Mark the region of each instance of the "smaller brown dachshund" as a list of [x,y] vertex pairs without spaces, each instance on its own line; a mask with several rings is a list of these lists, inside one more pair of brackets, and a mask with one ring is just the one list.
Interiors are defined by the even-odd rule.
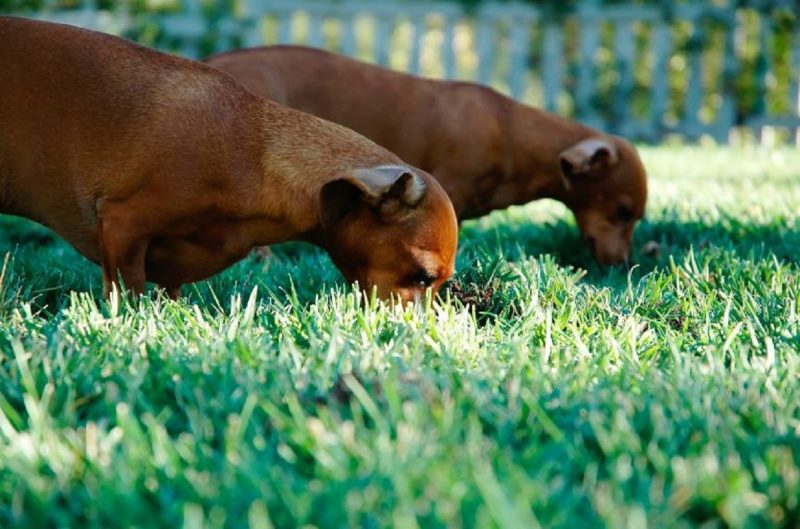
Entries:
[[432,80],[388,70],[317,49],[291,46],[278,46],[234,51],[207,58],[205,62],[232,75],[254,93],[348,127],[368,137],[413,164],[431,173],[445,187],[460,220],[476,217],[495,210],[541,198],[553,198],[563,203],[575,214],[579,229],[599,262],[609,265],[631,259],[633,226],[644,214],[647,195],[646,172],[634,147],[622,138],[608,135],[568,119],[521,104],[485,87],[472,83]]
[[429,287],[435,290],[452,274],[457,242],[457,222],[450,200],[435,179],[349,129],[256,97],[225,74],[203,64],[160,53],[112,36],[63,25],[0,16],[0,62],[3,78],[0,87],[0,212],[26,217],[48,226],[102,268],[106,296],[118,284],[119,276],[130,290],[141,294],[147,281],[154,281],[176,297],[182,284],[205,279],[247,255],[253,247],[294,239],[315,243],[327,251],[346,278],[383,297],[393,294],[411,301]]

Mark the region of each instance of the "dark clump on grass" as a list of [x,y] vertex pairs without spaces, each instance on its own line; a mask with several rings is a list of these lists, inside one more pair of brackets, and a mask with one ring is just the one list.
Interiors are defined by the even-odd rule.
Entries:
[[460,280],[453,280],[448,286],[445,292],[450,294],[453,298],[463,303],[461,304],[474,306],[477,312],[482,314],[490,311],[498,305],[492,302],[498,290],[498,285],[479,285],[475,283],[466,284]]
[[[511,287],[515,277],[515,272],[511,269],[506,261],[500,257],[490,255],[486,249],[472,250],[469,256],[462,257],[459,267],[461,271],[447,283],[441,293],[442,297],[456,300],[464,306],[475,312],[479,325],[494,321],[501,315],[508,315],[519,311],[517,292]],[[467,260],[467,264],[462,263]]]

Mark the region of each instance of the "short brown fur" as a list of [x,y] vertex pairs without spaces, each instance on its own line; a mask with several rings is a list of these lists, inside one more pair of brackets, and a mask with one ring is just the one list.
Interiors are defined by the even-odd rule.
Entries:
[[609,264],[630,259],[634,224],[644,215],[647,193],[645,170],[633,146],[622,138],[608,135],[571,120],[524,105],[478,84],[426,79],[388,70],[320,50],[289,45],[231,51],[206,59],[207,63],[229,73],[254,93],[341,124],[367,136],[405,160],[433,174],[447,191],[461,220],[476,217],[497,209],[541,198],[551,198],[561,201],[575,213],[580,230],[600,262]]
[[[0,60],[4,76],[0,88],[0,212],[27,217],[52,228],[86,257],[101,265],[107,295],[121,276],[127,287],[140,294],[149,279],[177,295],[182,284],[208,278],[246,255],[252,247],[294,239],[305,240],[325,247],[346,278],[385,297],[394,293],[407,300],[419,295],[426,285],[436,289],[452,273],[457,233],[455,215],[446,194],[431,176],[405,165],[397,156],[346,128],[256,97],[227,75],[202,64],[160,53],[112,36],[56,24],[0,16]],[[360,175],[385,180],[384,188],[373,187],[373,202],[399,204],[384,216],[359,193]],[[411,206],[401,202],[406,182],[413,182],[425,192]],[[330,184],[355,191],[333,196],[329,204],[323,191]],[[334,225],[323,225],[322,219],[331,207],[337,214]],[[430,278],[424,285],[411,281],[423,268]]]

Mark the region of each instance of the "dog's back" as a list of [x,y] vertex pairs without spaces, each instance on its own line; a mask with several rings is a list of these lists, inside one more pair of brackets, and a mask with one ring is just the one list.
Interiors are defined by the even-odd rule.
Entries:
[[326,51],[298,46],[273,46],[232,51],[204,59],[206,63],[230,74],[240,83],[257,95],[343,125],[356,131],[390,150],[409,163],[420,165],[431,146],[430,138],[437,137],[437,128],[448,125],[434,117],[438,115],[446,116],[447,112],[440,112],[441,100],[437,93],[440,81],[427,80],[365,63]]
[[[195,156],[180,156],[181,152],[203,153],[193,145],[199,142],[212,143],[226,125],[226,105],[240,104],[243,98],[259,101],[226,76],[202,64],[159,53],[115,37],[68,26],[11,17],[0,17],[0,63],[3,69],[3,80],[0,84],[0,212],[29,217],[48,226],[59,226],[59,232],[88,256],[95,257],[91,243],[97,197],[132,193],[154,174],[167,172],[169,163],[207,164],[219,157],[202,160]],[[200,172],[176,170],[172,173],[192,175]]]
[[[4,153],[19,161],[20,167],[30,168],[31,160],[26,164],[20,158],[25,156],[23,145],[37,144],[42,148],[37,160],[42,164],[48,152],[79,155],[87,146],[82,142],[91,139],[94,147],[103,147],[94,143],[101,139],[112,145],[145,108],[159,82],[159,77],[152,73],[152,58],[156,55],[145,49],[105,35],[64,26],[2,16],[0,20],[0,62],[3,68],[3,81],[0,86],[0,131]],[[138,71],[151,69],[147,76]],[[106,67],[111,63],[120,65],[114,68]]]

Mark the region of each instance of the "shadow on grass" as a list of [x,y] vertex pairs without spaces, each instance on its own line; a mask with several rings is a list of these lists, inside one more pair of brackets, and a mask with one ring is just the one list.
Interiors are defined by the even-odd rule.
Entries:
[[[634,261],[637,266],[631,272],[624,267],[604,267],[596,263],[573,224],[564,220],[540,224],[528,222],[487,226],[475,224],[462,227],[460,258],[465,266],[475,259],[477,253],[493,253],[512,262],[528,257],[551,255],[558,264],[586,270],[585,280],[595,284],[613,286],[619,282],[627,283],[628,274],[635,280],[654,270],[669,268],[671,260],[682,262],[691,251],[698,253],[713,249],[733,254],[744,260],[761,261],[773,258],[782,263],[796,265],[800,264],[800,231],[788,222],[776,221],[770,224],[752,224],[728,216],[716,222],[671,220],[667,219],[644,220],[637,226],[634,237],[635,254]],[[642,249],[649,243],[656,243],[658,250],[643,256]]]
[[[697,255],[714,248],[746,260],[759,261],[771,259],[794,265],[800,264],[800,233],[796,222],[778,219],[769,224],[754,224],[728,216],[712,222],[670,219],[668,213],[662,217],[641,222],[635,232],[636,266],[631,272],[623,267],[603,267],[597,264],[582,241],[574,224],[565,220],[538,223],[533,221],[495,222],[469,222],[462,227],[457,274],[447,289],[457,300],[483,306],[489,313],[497,313],[503,300],[497,297],[506,278],[501,272],[499,263],[549,255],[560,265],[586,270],[584,280],[594,285],[616,289],[626,288],[629,276],[636,281],[652,271],[669,269],[671,259],[680,264],[692,249]],[[56,312],[69,300],[64,291],[89,291],[98,298],[102,295],[99,269],[79,255],[53,232],[37,224],[21,219],[0,216],[0,253],[13,252],[12,274],[0,288],[3,304],[14,296],[32,302],[33,308]],[[227,308],[232,294],[238,293],[245,296],[255,287],[279,300],[306,305],[312,303],[319,294],[341,287],[342,279],[324,252],[305,243],[286,243],[273,246],[273,257],[264,263],[251,256],[207,281],[184,287],[184,293],[192,302],[219,305],[223,310]],[[641,255],[641,248],[650,241],[657,243],[660,249],[657,255]]]
[[[102,281],[99,267],[83,257],[65,241],[52,231],[34,222],[15,217],[0,215],[0,271],[6,254],[10,254],[7,272],[0,283],[0,313],[4,307],[13,307],[22,302],[30,304],[33,311],[54,315],[70,303],[68,291],[89,292],[98,300],[102,298]],[[270,295],[282,303],[297,303],[304,306],[313,302],[318,295],[343,286],[341,276],[323,251],[305,243],[286,243],[273,247],[273,257],[262,261],[252,255],[205,281],[184,286],[182,293],[189,302],[226,311],[230,308],[232,296],[238,294],[245,298],[257,287],[261,295]],[[150,285],[151,296],[155,286]]]

